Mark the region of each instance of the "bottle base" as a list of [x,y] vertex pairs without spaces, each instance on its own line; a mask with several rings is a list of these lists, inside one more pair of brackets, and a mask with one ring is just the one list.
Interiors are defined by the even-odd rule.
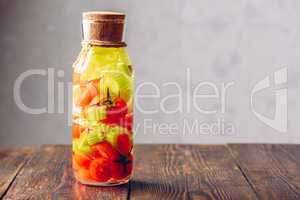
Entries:
[[76,180],[80,183],[84,185],[95,186],[105,186],[103,187],[115,186],[125,184],[129,182],[130,180],[130,178],[116,182],[101,182],[89,181],[83,180],[76,178]]

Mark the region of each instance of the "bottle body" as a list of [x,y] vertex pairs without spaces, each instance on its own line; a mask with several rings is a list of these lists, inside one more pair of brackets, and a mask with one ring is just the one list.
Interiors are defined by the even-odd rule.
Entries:
[[130,179],[132,173],[133,163],[133,133],[132,129],[133,123],[133,70],[127,54],[125,48],[121,47],[107,47],[85,44],[78,58],[73,65],[73,105],[72,118],[73,122],[72,133],[72,145],[73,157],[72,159],[73,169],[76,179],[82,183],[93,185],[113,185],[125,183]]

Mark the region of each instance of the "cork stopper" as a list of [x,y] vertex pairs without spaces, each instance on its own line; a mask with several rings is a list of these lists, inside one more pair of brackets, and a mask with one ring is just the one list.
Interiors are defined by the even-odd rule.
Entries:
[[83,39],[83,43],[87,43],[97,45],[104,46],[121,47],[126,46],[123,38],[125,25],[125,14],[116,12],[106,12],[94,11],[92,12],[84,12],[82,16],[83,17],[82,26]]

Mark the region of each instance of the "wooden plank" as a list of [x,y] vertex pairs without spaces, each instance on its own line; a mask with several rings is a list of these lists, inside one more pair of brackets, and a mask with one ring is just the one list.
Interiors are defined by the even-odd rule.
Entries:
[[238,199],[256,199],[255,195],[232,158],[225,146],[207,145],[147,145],[137,147],[137,154],[135,172],[135,176],[131,183],[131,190],[130,194],[131,199]]
[[23,149],[18,149],[18,151],[15,150],[17,149],[6,149],[0,150],[0,199],[4,196],[9,187],[24,164],[30,157],[32,155],[33,149],[31,148],[21,148]]
[[[71,156],[70,146],[45,146],[38,150],[26,164],[22,167],[32,151],[15,151],[9,150],[0,152],[0,188],[4,195],[4,199],[129,199],[129,196],[133,199],[257,199],[299,199],[300,183],[299,145],[247,145],[229,145],[229,149],[236,160],[237,167],[226,146],[220,145],[136,145],[135,175],[130,185],[130,190],[128,194],[128,185],[104,188],[98,187],[87,187],[76,182],[73,177],[70,160]],[[11,185],[10,190],[6,190]]]
[[299,167],[300,163],[300,145],[298,144],[281,144],[283,145],[278,145],[278,147],[279,147],[289,155],[290,159],[291,159],[298,164]]
[[74,179],[71,167],[71,146],[58,145],[56,146],[43,146],[22,169],[5,196],[4,199],[11,199],[15,200],[22,199],[91,199],[127,199],[128,185],[124,185],[120,187],[108,188],[94,187],[90,187],[79,184]]
[[274,200],[279,199],[300,199],[300,169],[299,162],[295,159],[285,150],[281,146],[275,145],[244,144],[235,144],[233,145],[229,145],[233,155],[237,160],[238,164],[252,186],[256,193],[259,199],[270,199]]
[[166,200],[171,199],[188,199],[188,191],[186,185],[186,179],[183,173],[182,167],[185,161],[182,154],[180,145],[142,145],[135,148],[136,155],[134,171],[134,177],[131,182],[130,193],[130,199],[135,199],[139,200],[148,199],[162,199]]
[[187,160],[183,167],[188,180],[189,195],[191,199],[234,199],[238,200],[257,199],[256,195],[239,169],[226,146],[222,145],[191,145],[181,150]]

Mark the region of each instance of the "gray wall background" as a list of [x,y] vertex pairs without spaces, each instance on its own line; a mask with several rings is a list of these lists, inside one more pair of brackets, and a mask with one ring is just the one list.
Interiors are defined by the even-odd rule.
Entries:
[[[175,81],[183,86],[183,95],[189,95],[185,89],[186,75],[186,68],[190,68],[192,78],[191,87],[195,86],[202,81],[213,81],[218,87],[223,83],[234,81],[234,86],[228,90],[226,112],[209,115],[204,115],[192,109],[190,113],[185,112],[173,114],[166,114],[161,111],[155,114],[149,115],[136,110],[135,121],[143,127],[144,119],[151,119],[155,123],[165,123],[182,125],[184,121],[191,122],[198,120],[209,123],[221,119],[234,124],[235,130],[233,135],[207,134],[191,134],[183,135],[181,130],[174,134],[165,134],[156,130],[144,130],[138,129],[136,139],[137,143],[215,143],[238,142],[281,143],[300,143],[299,126],[299,106],[300,24],[300,1],[296,0],[275,1],[271,0],[229,0],[225,1],[213,0],[191,0],[185,1],[175,0],[153,1],[139,0],[124,1],[58,0],[1,0],[0,35],[0,101],[0,146],[38,145],[48,143],[70,143],[70,129],[67,125],[67,111],[64,115],[57,112],[50,114],[31,115],[23,112],[16,106],[13,96],[13,86],[17,77],[25,70],[54,68],[65,72],[65,78],[56,77],[55,82],[71,82],[71,65],[80,50],[81,30],[81,12],[91,10],[108,10],[125,12],[127,16],[127,25],[126,40],[128,44],[128,50],[135,67],[136,85],[150,80],[160,86],[167,81]],[[255,83],[283,67],[288,67],[288,132],[281,133],[269,127],[256,118],[250,108],[250,92]],[[35,76],[25,79],[21,92],[23,101],[29,106],[38,108],[47,104],[47,81],[45,77]],[[274,87],[257,94],[255,103],[256,110],[270,117],[275,114]],[[159,100],[144,99],[141,103],[145,108],[159,108]],[[202,101],[202,106],[208,109],[219,108],[217,100]],[[161,87],[161,98],[176,91],[174,87]],[[143,88],[142,93],[153,93],[152,88]],[[169,109],[174,108],[175,102],[170,101],[167,105]]]

